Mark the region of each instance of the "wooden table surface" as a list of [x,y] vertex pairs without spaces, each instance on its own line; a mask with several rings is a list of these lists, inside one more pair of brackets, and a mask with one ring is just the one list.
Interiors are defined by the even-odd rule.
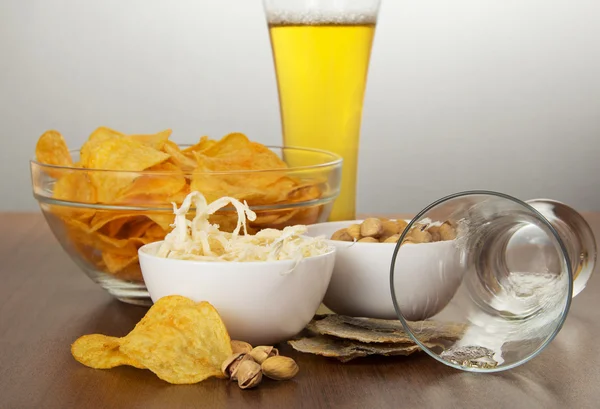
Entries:
[[[213,379],[194,385],[168,385],[148,371],[125,367],[108,370],[95,370],[83,366],[70,357],[70,345],[80,334],[99,333],[118,336],[125,335],[146,312],[144,308],[124,304],[114,299],[82,273],[62,250],[39,214],[4,214],[0,215],[0,408],[184,408],[188,407],[225,408],[464,408],[600,408],[600,359],[595,351],[600,337],[600,277],[593,277],[588,288],[574,300],[568,319],[560,334],[542,354],[527,364],[507,372],[496,374],[470,374],[449,368],[422,353],[409,357],[361,359],[345,364],[319,357],[296,353],[287,346],[282,346],[283,352],[295,357],[302,371],[293,381],[264,383],[258,389],[242,391],[234,383]],[[600,214],[586,216],[600,238]]]

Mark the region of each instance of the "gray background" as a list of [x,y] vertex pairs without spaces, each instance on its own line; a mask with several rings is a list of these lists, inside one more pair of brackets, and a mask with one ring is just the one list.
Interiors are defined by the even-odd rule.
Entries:
[[[582,210],[600,210],[600,32],[600,1],[590,0],[383,0],[373,53],[363,118],[359,178],[359,212],[413,212],[444,194],[473,187],[499,190],[522,198],[549,197],[567,202]],[[275,145],[281,141],[276,86],[267,30],[260,0],[100,0],[0,0],[0,47],[1,189],[0,210],[34,210],[37,206],[31,197],[28,162],[40,133],[52,127],[62,132],[71,147],[78,147],[97,126],[104,125],[129,133],[153,132],[172,127],[176,142],[193,142],[203,133],[216,137],[238,130],[261,142]]]

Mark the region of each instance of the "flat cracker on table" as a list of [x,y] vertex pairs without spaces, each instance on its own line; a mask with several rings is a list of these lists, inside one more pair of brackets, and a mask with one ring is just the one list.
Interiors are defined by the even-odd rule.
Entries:
[[[322,335],[318,335],[313,337],[308,337],[287,341],[297,352],[308,353],[336,359],[344,363],[360,357],[364,357],[372,355],[395,356],[407,356],[421,350],[417,345],[409,343],[363,343],[358,341],[342,339]],[[428,343],[427,346],[432,347],[438,345],[434,343]]]
[[[401,322],[397,320],[388,320],[368,318],[357,318],[334,314],[323,316],[318,316],[308,324],[307,329],[317,334],[331,336],[348,340],[353,340],[365,343],[407,343],[414,344],[414,342],[404,329]],[[443,340],[454,341],[460,339],[466,329],[465,325],[433,321],[419,321],[410,323],[412,329],[420,328],[416,332],[420,342],[427,342],[433,340]]]

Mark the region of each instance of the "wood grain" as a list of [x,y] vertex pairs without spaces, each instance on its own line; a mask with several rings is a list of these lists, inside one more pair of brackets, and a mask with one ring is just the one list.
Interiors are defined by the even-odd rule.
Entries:
[[[328,359],[295,353],[287,346],[281,346],[283,352],[296,358],[302,371],[292,382],[266,382],[257,390],[243,391],[223,380],[210,380],[193,386],[177,386],[165,384],[148,371],[129,368],[95,370],[82,366],[71,358],[69,346],[79,335],[97,332],[118,336],[126,334],[144,314],[144,308],[123,304],[113,299],[79,270],[60,247],[39,214],[4,214],[0,216],[0,408],[184,408],[188,407],[225,408],[473,408],[598,408],[598,386],[600,382],[600,361],[595,348],[600,338],[600,277],[594,277],[586,290],[576,298],[565,326],[555,341],[536,359],[509,372],[490,375],[463,373],[444,366],[423,354],[394,358],[367,358],[343,364]],[[600,238],[600,214],[587,217]]]

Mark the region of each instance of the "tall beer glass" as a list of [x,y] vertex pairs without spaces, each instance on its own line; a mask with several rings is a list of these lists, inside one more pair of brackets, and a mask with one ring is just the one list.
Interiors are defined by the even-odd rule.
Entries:
[[263,0],[268,23],[277,79],[284,141],[285,146],[298,146],[322,149],[334,152],[343,157],[341,192],[333,207],[330,220],[351,220],[355,218],[358,151],[363,102],[371,50],[381,0]]

